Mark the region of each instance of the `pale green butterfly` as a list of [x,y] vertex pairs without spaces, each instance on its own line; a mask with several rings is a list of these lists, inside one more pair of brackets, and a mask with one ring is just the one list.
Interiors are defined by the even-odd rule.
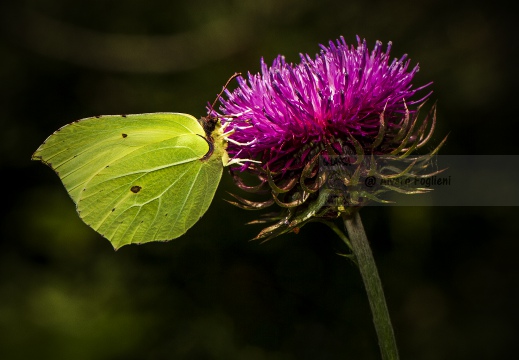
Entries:
[[[42,161],[57,173],[75,204],[79,215],[83,221],[111,242],[115,249],[127,244],[171,240],[182,235],[199,220],[207,210],[213,198],[221,178],[223,167],[230,164],[226,149],[227,139],[218,118],[203,117],[199,121],[191,115],[179,113],[150,113],[146,114],[98,116],[82,119],[62,127],[49,137],[33,154],[32,159]],[[235,74],[227,83],[224,89],[231,80],[240,74]]]

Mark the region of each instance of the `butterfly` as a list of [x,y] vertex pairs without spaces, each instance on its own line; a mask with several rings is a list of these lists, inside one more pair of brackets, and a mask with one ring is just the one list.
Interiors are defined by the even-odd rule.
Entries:
[[[199,120],[190,115],[181,113],[147,113],[143,114],[96,116],[78,120],[57,130],[32,154],[32,159],[40,161],[52,168],[59,177],[75,204],[78,214],[85,223],[111,242],[115,249],[127,244],[139,244],[154,241],[167,241],[181,236],[198,221],[210,206],[223,172],[223,167],[230,164],[226,150],[227,138],[222,125],[217,117],[203,117]],[[240,74],[234,74],[224,87],[234,78]],[[212,106],[222,94],[222,90]]]

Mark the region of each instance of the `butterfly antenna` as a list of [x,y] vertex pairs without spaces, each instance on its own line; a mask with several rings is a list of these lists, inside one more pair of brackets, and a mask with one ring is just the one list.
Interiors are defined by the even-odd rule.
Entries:
[[200,121],[199,121],[203,128],[206,134],[206,139],[212,139],[211,136],[218,122],[219,115],[213,116],[212,114],[214,111],[214,107],[229,84],[233,79],[241,75],[241,73],[235,73],[229,78],[219,94],[217,96],[211,106],[208,116],[201,117]]
[[217,96],[215,100],[211,106],[211,112],[215,111],[214,110],[214,107],[218,101],[225,90],[228,86],[231,81],[237,77],[242,75],[243,74],[236,72],[238,73],[235,73],[228,79],[226,83],[223,87],[221,91]]

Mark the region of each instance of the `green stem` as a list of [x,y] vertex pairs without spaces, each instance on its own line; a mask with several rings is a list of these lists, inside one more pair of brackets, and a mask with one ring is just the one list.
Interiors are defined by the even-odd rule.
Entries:
[[343,216],[344,223],[350,239],[352,251],[357,261],[362,278],[366,289],[376,331],[383,360],[398,360],[399,358],[394,335],[380,279],[372,253],[358,211],[355,211],[351,214]]

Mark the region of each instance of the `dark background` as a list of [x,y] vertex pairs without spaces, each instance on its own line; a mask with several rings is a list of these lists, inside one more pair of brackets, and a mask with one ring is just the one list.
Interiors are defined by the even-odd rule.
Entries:
[[[269,63],[280,52],[290,61],[298,61],[298,52],[316,54],[319,44],[342,35],[354,45],[356,33],[367,40],[371,49],[376,39],[393,42],[393,57],[406,53],[422,66],[414,84],[434,81],[432,99],[438,101],[437,143],[450,132],[443,154],[517,154],[517,48],[516,13],[496,2],[450,1],[227,0],[156,1],[118,0],[48,0],[7,2],[0,6],[0,105],[2,185],[2,215],[0,219],[0,359],[6,359],[318,359],[379,359],[377,342],[365,293],[356,267],[335,253],[347,251],[331,231],[318,224],[307,225],[300,233],[287,235],[263,244],[249,241],[261,227],[243,225],[260,214],[242,211],[223,201],[235,187],[226,173],[209,211],[186,235],[171,242],[125,247],[118,251],[79,220],[64,188],[50,169],[30,159],[32,153],[48,135],[68,122],[93,115],[168,111],[204,115],[206,103],[212,100],[233,72],[258,72],[261,55]],[[519,289],[518,208],[508,207],[367,207],[361,213],[381,273],[402,359],[421,360],[506,359],[518,354]],[[488,174],[488,187],[499,187],[499,180]]]

